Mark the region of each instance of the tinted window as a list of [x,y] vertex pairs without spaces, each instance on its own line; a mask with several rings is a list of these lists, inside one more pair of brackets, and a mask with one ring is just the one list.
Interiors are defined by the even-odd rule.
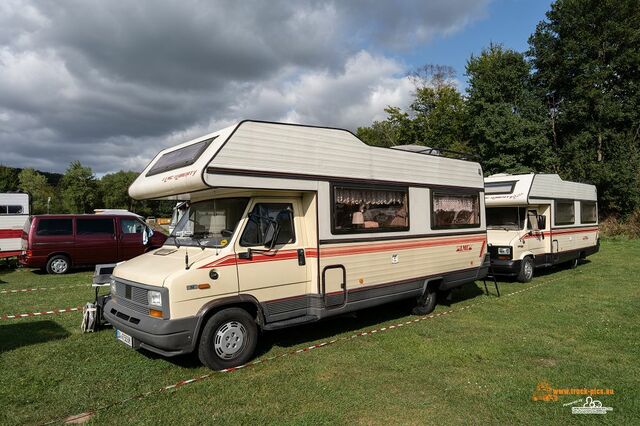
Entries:
[[242,235],[240,242],[241,246],[248,246],[265,245],[269,241],[263,241],[263,235],[267,229],[269,222],[268,218],[275,220],[279,227],[279,232],[276,244],[283,244],[295,242],[295,235],[293,221],[293,209],[292,204],[282,203],[257,203],[249,215],[249,219]]
[[523,228],[523,223],[525,215],[525,208],[521,207],[492,207],[486,209],[486,216],[487,228],[494,229],[519,230]]
[[574,201],[556,201],[555,216],[555,225],[561,225],[574,224],[575,220]]
[[597,207],[596,202],[582,201],[580,202],[581,208],[581,223],[597,223]]
[[409,229],[408,191],[404,188],[370,188],[350,186],[335,186],[334,190],[333,205],[333,233],[355,233],[370,232],[403,231]]
[[485,183],[485,194],[508,194],[512,193],[515,186],[515,182],[509,181],[511,182],[493,182]]
[[72,218],[66,219],[39,219],[36,234],[41,236],[64,235],[72,235]]
[[[434,192],[432,199],[432,229],[440,229],[476,227],[480,227],[480,207],[479,194],[460,194],[440,192]],[[518,218],[518,223],[522,218]]]
[[107,234],[114,235],[114,230],[113,219],[77,219],[76,227],[77,229],[77,235],[100,234]]
[[23,212],[23,207],[19,205],[0,205],[0,214],[22,214]]
[[121,225],[121,229],[124,234],[139,234],[143,233],[144,229],[144,225],[139,221],[135,219],[121,219],[120,221]]
[[215,138],[216,137],[210,139],[192,144],[176,150],[163,154],[145,176],[150,176],[190,165],[194,163]]

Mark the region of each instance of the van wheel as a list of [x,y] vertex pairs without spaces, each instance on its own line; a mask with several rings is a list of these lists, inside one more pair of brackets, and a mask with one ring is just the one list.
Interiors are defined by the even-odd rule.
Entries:
[[432,287],[427,287],[425,295],[418,299],[417,305],[411,310],[414,315],[426,315],[431,313],[435,309],[437,302],[437,296],[438,292]]
[[52,274],[63,274],[69,271],[70,265],[70,261],[68,257],[64,255],[55,255],[50,258],[47,263],[46,268],[47,273]]
[[248,312],[240,308],[228,308],[214,314],[207,322],[203,330],[199,345],[198,354],[200,361],[209,368],[215,370],[221,370],[245,364],[252,357],[257,344],[258,332],[256,322]]
[[517,280],[522,283],[527,283],[531,281],[533,277],[534,271],[534,265],[532,257],[527,257],[522,260],[519,274],[518,275]]

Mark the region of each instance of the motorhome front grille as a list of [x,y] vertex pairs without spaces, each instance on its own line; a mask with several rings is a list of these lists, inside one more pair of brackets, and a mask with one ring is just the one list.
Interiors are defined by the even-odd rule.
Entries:
[[130,309],[145,315],[149,315],[149,308],[132,302],[124,298],[119,297],[115,297],[118,304],[122,306]]
[[116,281],[116,293],[119,297],[123,299],[127,299],[139,304],[146,305],[148,304],[148,300],[147,296],[148,290],[138,287],[123,283],[123,282]]

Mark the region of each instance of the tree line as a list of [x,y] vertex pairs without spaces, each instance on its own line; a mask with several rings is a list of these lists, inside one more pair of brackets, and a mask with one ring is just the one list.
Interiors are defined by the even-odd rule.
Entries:
[[490,44],[478,55],[471,56],[466,63],[467,87],[464,94],[458,89],[452,67],[427,65],[409,75],[416,88],[412,102],[406,110],[393,105],[386,108],[386,119],[358,129],[357,135],[369,144],[383,146],[415,143],[480,155],[485,174],[540,172],[558,173],[565,179],[591,183],[597,186],[601,216],[626,216],[640,208],[640,10],[637,0],[559,0],[554,3],[528,40],[529,49],[522,53],[498,44]]
[[31,198],[31,214],[60,213],[93,213],[94,209],[104,208],[111,209],[125,209],[139,214],[143,216],[171,216],[172,208],[176,203],[169,201],[137,201],[130,198],[128,194],[128,188],[139,174],[131,171],[120,171],[97,178],[90,167],[84,166],[78,161],[72,161],[63,175],[41,173],[31,168],[27,168],[20,170],[0,165],[0,192],[10,192],[17,191],[29,193]]

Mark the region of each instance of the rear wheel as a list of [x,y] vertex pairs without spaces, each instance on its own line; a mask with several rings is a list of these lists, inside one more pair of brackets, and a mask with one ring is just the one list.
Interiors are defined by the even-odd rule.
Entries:
[[419,299],[416,306],[412,310],[413,315],[426,315],[431,313],[435,309],[437,302],[437,297],[438,291],[432,286],[427,287],[426,293]]
[[527,257],[522,260],[520,270],[517,279],[519,282],[526,283],[531,281],[533,277],[534,271],[534,265],[532,257]]
[[569,268],[571,269],[576,269],[580,261],[580,259],[579,257],[574,259],[569,262]]
[[210,369],[219,370],[238,366],[244,364],[252,357],[257,343],[258,333],[256,322],[248,312],[240,308],[228,308],[214,314],[207,322],[203,330],[198,351],[200,361]]
[[47,273],[52,274],[63,274],[67,272],[70,268],[70,260],[67,256],[63,255],[55,255],[50,258],[47,263],[46,268]]

